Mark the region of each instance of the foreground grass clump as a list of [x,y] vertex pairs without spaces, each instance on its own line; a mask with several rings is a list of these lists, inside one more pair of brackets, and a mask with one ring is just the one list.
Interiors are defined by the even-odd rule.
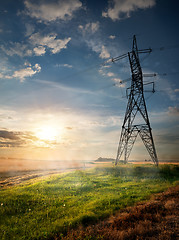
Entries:
[[28,182],[25,184],[1,190],[0,193],[0,239],[4,240],[11,239],[47,239],[52,238],[56,235],[65,234],[69,228],[75,227],[81,224],[85,226],[91,223],[94,223],[112,214],[117,210],[132,205],[136,202],[143,200],[148,199],[151,194],[163,191],[170,186],[176,185],[179,178],[179,167],[174,165],[165,165],[157,167],[149,165],[126,165],[122,165],[117,167],[100,167],[84,171],[77,171],[65,174],[61,174],[32,182]]

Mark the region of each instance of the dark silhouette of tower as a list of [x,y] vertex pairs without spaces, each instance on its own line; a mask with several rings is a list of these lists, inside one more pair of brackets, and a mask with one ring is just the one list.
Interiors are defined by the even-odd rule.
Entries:
[[136,139],[139,134],[146,148],[154,163],[158,166],[158,160],[154,143],[152,134],[152,130],[150,124],[145,101],[144,94],[143,77],[142,70],[140,64],[138,53],[145,53],[153,51],[150,49],[138,50],[136,41],[136,37],[134,34],[133,41],[132,51],[128,52],[128,56],[132,75],[131,86],[127,89],[131,91],[128,96],[128,102],[125,115],[121,133],[117,155],[115,164],[117,164],[120,159],[124,151],[124,163],[127,163],[130,154]]

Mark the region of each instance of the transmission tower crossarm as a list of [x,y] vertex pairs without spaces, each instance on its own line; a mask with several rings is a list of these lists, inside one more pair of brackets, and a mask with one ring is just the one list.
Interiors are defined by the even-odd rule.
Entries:
[[[127,57],[128,55],[128,53],[132,53],[132,51],[127,53],[126,53],[119,56],[115,57],[111,59],[111,62],[115,62],[123,59]],[[152,49],[150,48],[148,49],[144,49],[138,50],[138,53],[151,53],[152,51]]]
[[147,73],[143,74],[143,77],[156,77],[157,75],[157,73],[152,73],[146,74]]
[[138,50],[138,53],[151,53],[152,51],[152,49],[150,48],[146,49],[144,49]]
[[122,59],[126,58],[128,55],[126,52],[125,54],[123,54],[119,56],[115,57],[110,60],[113,62],[115,62]]

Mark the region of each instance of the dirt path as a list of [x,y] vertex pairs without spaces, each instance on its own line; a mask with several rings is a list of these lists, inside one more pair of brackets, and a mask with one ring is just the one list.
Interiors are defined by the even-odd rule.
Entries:
[[0,173],[1,174],[0,183],[0,189],[6,187],[13,186],[11,185],[16,185],[27,182],[29,180],[31,180],[47,176],[50,176],[55,174],[59,174],[67,172],[76,171],[74,170],[83,169],[81,168],[68,168],[68,169],[48,171],[40,171],[36,170],[32,171],[18,171],[8,174],[10,173]]
[[179,186],[175,187],[171,188],[164,192],[159,194],[153,195],[150,201],[144,203],[140,203],[133,207],[130,207],[121,211],[116,215],[111,217],[107,220],[100,222],[99,224],[86,227],[82,226],[76,230],[72,230],[68,232],[67,236],[60,238],[55,239],[72,240],[81,240],[88,239],[93,240],[97,239],[110,240],[169,240],[175,240],[179,239]]

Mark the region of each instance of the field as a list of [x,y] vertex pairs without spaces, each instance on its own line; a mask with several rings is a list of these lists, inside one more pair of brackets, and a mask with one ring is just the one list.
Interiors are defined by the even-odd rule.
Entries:
[[[158,168],[150,164],[140,165],[126,164],[128,165],[120,165],[116,167],[100,165],[97,167],[85,170],[79,170],[67,173],[55,174],[41,178],[34,178],[23,183],[16,185],[2,188],[0,191],[0,239],[4,240],[11,239],[64,239],[68,232],[72,229],[78,229],[80,225],[85,228],[89,225],[93,224],[97,225],[100,220],[106,219],[110,216],[114,215],[117,211],[133,205],[138,202],[148,200],[152,194],[162,192],[170,187],[179,185],[179,167],[176,165],[160,165]],[[73,238],[75,239],[93,239],[89,237],[81,238]],[[95,239],[105,239],[96,237]]]

